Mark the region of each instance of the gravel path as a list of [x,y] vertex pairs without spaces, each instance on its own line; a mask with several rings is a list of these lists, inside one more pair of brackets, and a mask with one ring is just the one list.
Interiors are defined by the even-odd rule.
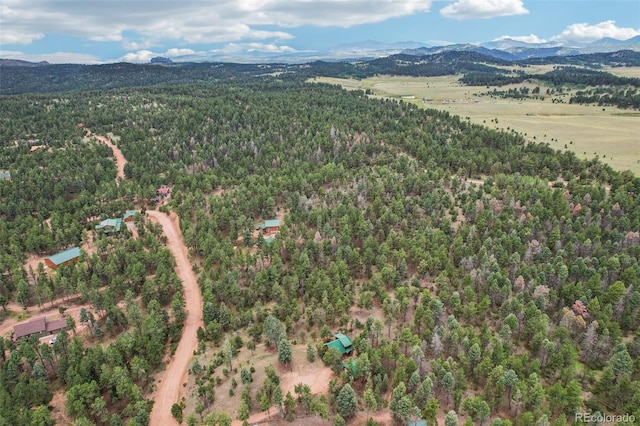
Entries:
[[188,365],[197,347],[197,327],[204,327],[202,316],[203,301],[192,266],[188,259],[188,252],[178,225],[177,221],[165,214],[154,210],[149,210],[145,212],[154,220],[161,224],[168,241],[167,245],[176,260],[176,273],[183,283],[185,304],[188,314],[179,344],[167,367],[160,377],[154,398],[154,405],[150,417],[150,426],[173,425],[178,424],[172,416],[170,411],[173,404],[178,402],[183,383],[187,382],[187,375]]

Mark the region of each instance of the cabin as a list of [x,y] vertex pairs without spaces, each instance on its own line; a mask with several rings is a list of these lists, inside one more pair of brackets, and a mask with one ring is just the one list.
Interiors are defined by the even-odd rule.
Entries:
[[158,195],[163,196],[168,196],[170,193],[171,192],[169,187],[165,185],[162,185],[157,191]]
[[337,333],[339,334],[335,334],[335,340],[327,343],[325,345],[328,349],[335,348],[339,350],[343,354],[350,354],[353,350],[353,345],[349,337],[341,333]]
[[133,222],[137,213],[136,210],[130,210],[126,211],[123,217],[123,221],[126,222]]
[[280,223],[278,219],[272,219],[268,220],[265,220],[263,224],[258,227],[258,229],[261,229],[265,234],[269,233],[278,232],[280,229]]
[[108,235],[120,231],[123,219],[119,218],[112,219],[107,219],[100,222],[100,224],[95,226],[95,230],[102,230],[103,233]]
[[80,247],[74,247],[56,254],[49,257],[45,259],[45,265],[53,269],[57,269],[60,265],[66,265],[77,262],[80,255]]
[[39,317],[23,323],[17,324],[14,327],[14,332],[13,337],[14,341],[21,338],[25,337],[27,338],[32,335],[41,335],[52,334],[66,327],[66,319],[60,319],[48,322],[45,317]]

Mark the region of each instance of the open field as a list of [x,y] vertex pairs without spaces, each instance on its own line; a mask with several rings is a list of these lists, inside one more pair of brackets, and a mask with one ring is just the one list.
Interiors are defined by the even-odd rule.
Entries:
[[604,67],[603,70],[619,77],[640,78],[640,67]]
[[[640,128],[640,112],[616,108],[568,104],[569,95],[545,95],[546,88],[541,85],[541,95],[545,96],[545,100],[525,99],[503,99],[487,95],[495,88],[464,86],[457,82],[460,76],[425,77],[389,76],[377,76],[362,80],[331,78],[319,78],[314,81],[340,85],[349,90],[371,90],[372,97],[401,99],[421,107],[445,110],[455,115],[469,118],[473,123],[482,124],[495,128],[511,129],[526,135],[527,140],[549,143],[555,149],[571,149],[581,158],[592,158],[597,155],[605,162],[618,170],[630,170],[640,176],[640,138],[637,133]],[[640,68],[617,68],[610,70],[617,75],[640,77]],[[496,88],[500,91],[505,91],[512,87],[533,86],[528,83]],[[552,97],[566,103],[552,102]]]

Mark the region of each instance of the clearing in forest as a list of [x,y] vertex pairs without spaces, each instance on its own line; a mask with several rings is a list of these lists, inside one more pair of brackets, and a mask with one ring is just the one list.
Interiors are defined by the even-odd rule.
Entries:
[[[313,81],[340,85],[349,90],[370,90],[372,98],[384,98],[401,99],[421,107],[448,111],[452,114],[467,117],[474,123],[496,128],[515,131],[524,135],[528,141],[545,142],[555,149],[572,151],[582,158],[592,158],[597,155],[604,162],[619,170],[630,170],[640,176],[640,146],[636,132],[640,126],[640,112],[611,107],[569,104],[570,95],[545,95],[546,87],[540,84],[543,99],[504,99],[488,95],[492,90],[504,91],[525,86],[532,88],[539,84],[523,83],[499,87],[482,87],[465,86],[458,82],[461,75],[434,77],[379,76],[359,80],[322,77]],[[626,76],[640,76],[640,68],[623,69]],[[408,100],[407,96],[415,96]]]
[[[266,348],[264,344],[257,345],[255,351],[251,351],[244,345],[233,360],[233,366],[238,372],[232,372],[227,376],[223,376],[223,369],[227,367],[226,364],[216,368],[211,377],[219,377],[222,381],[220,385],[215,387],[215,401],[206,412],[226,413],[237,421],[237,412],[243,387],[240,376],[241,367],[248,369],[252,367],[256,370],[252,375],[253,381],[250,385],[252,398],[255,402],[255,393],[263,384],[265,377],[265,368],[271,364],[275,367],[280,378],[280,385],[285,396],[289,391],[295,397],[294,387],[301,382],[310,386],[312,394],[323,394],[327,392],[329,381],[336,375],[317,357],[313,363],[308,362],[306,358],[307,343],[292,345],[293,361],[290,368],[278,362],[278,354],[276,348]],[[196,378],[195,374],[190,374],[186,390],[188,396],[185,413],[194,412],[197,401],[197,391]],[[262,412],[257,409],[253,409],[248,423],[252,424],[268,420],[267,412]],[[213,351],[209,350],[207,355],[203,355],[198,358],[199,362],[205,369],[212,361],[212,355]],[[271,417],[277,418],[276,409],[272,408],[270,412]],[[232,385],[232,377],[236,380],[237,386],[234,390]],[[204,371],[199,377],[208,374]],[[233,395],[228,392],[233,388]]]

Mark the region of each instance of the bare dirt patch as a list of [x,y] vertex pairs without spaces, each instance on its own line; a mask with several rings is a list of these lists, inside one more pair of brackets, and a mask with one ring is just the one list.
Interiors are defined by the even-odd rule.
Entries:
[[[334,373],[317,358],[312,364],[306,360],[306,343],[301,343],[296,345],[292,345],[293,361],[290,368],[279,363],[277,359],[277,351],[273,348],[266,348],[264,344],[260,344],[253,353],[244,347],[239,352],[233,363],[233,367],[238,370],[238,374],[233,372],[226,377],[221,373],[227,365],[220,366],[213,372],[212,377],[218,376],[222,379],[222,383],[215,387],[215,401],[206,412],[226,413],[234,419],[234,425],[243,424],[237,418],[237,412],[243,387],[239,374],[242,367],[249,369],[254,367],[253,380],[250,386],[254,406],[249,419],[249,424],[278,424],[279,414],[273,407],[268,414],[259,410],[255,395],[264,382],[265,376],[265,368],[270,365],[275,366],[280,378],[280,385],[285,396],[289,391],[295,397],[294,387],[298,384],[303,383],[310,386],[312,394],[322,394],[327,392],[329,381],[334,377]],[[197,399],[195,377],[191,374],[187,387],[189,394],[185,413],[194,412]],[[203,366],[210,363],[217,349],[209,349],[206,354],[198,359]],[[229,391],[232,387],[231,382],[233,377],[239,385],[234,390],[233,395],[229,396]]]

